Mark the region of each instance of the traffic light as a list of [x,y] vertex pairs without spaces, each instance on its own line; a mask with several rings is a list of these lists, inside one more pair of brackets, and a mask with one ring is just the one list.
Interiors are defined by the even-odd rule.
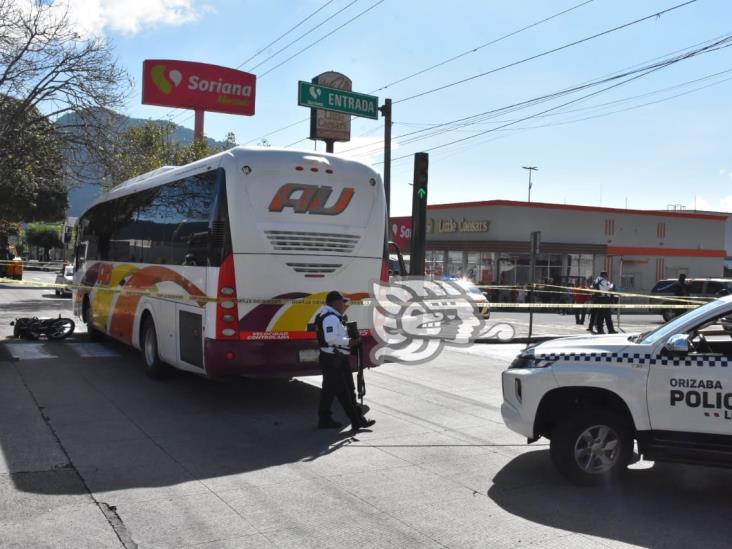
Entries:
[[415,153],[414,166],[412,216],[412,232],[410,252],[410,275],[417,276],[424,276],[424,270],[426,239],[428,172],[429,156],[426,152]]

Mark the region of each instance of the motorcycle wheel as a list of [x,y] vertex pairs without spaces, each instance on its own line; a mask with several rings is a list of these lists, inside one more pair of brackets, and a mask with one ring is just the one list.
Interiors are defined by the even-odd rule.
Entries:
[[48,328],[46,333],[48,338],[51,340],[61,340],[72,334],[75,328],[75,324],[72,319],[64,318],[60,318],[52,322]]

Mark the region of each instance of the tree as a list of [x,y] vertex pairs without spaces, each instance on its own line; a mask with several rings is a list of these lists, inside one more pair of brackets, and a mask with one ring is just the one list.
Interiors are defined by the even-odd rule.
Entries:
[[231,131],[227,133],[224,144],[224,149],[227,150],[237,146],[236,137],[234,132]]
[[[63,182],[64,172],[64,161],[57,131],[51,123],[36,110],[32,109],[26,113],[22,125],[0,134],[0,196],[4,197],[0,202],[0,220],[11,221],[57,220],[63,218],[67,205],[67,190]],[[14,115],[18,101],[11,98],[0,96],[0,124]]]
[[175,130],[175,125],[169,122],[155,121],[148,121],[143,125],[130,128],[121,134],[112,148],[112,152],[109,156],[109,162],[106,166],[107,175],[104,181],[104,187],[109,188],[126,180],[167,165],[177,166],[189,163],[211,155],[222,150],[211,146],[204,140],[196,140],[188,146],[172,140],[172,135]]
[[43,249],[43,256],[47,261],[50,249],[63,247],[63,243],[60,237],[58,229],[56,228],[45,226],[32,226],[27,229],[25,237],[28,245],[38,247]]
[[[44,157],[38,148],[39,143],[58,148],[64,160],[64,169],[69,182],[82,180],[85,168],[106,155],[106,144],[114,140],[113,126],[116,118],[110,110],[122,106],[131,84],[129,76],[116,62],[109,44],[100,37],[82,37],[76,32],[63,3],[34,0],[0,0],[0,124],[0,145],[17,141],[14,151],[14,160],[8,165],[0,155],[0,179],[13,182],[25,165],[39,167]],[[39,116],[56,122],[54,141],[50,137],[50,127],[39,123]],[[15,184],[16,191],[23,194],[25,182],[36,177],[26,177]]]

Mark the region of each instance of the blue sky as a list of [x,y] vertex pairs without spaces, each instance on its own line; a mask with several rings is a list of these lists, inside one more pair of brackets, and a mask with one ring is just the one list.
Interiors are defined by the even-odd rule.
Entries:
[[[354,91],[368,92],[583,2],[579,0],[509,2],[412,0],[276,0],[266,1],[198,0],[71,0],[80,25],[109,38],[122,65],[134,76],[136,85],[129,98],[126,114],[143,118],[167,118],[192,128],[193,113],[142,105],[139,86],[144,58],[182,59],[236,67],[327,2],[321,11],[242,67],[247,71],[338,11],[330,21],[251,71],[258,76],[256,116],[246,117],[206,113],[205,134],[219,140],[232,130],[240,144],[256,144],[264,135],[272,146],[287,146],[308,136],[307,122],[273,134],[269,133],[308,117],[308,109],[297,106],[297,82],[333,69],[351,77]],[[430,152],[430,203],[501,199],[526,200],[527,173],[521,166],[537,166],[531,200],[537,201],[638,208],[666,208],[668,204],[732,211],[732,132],[730,98],[732,72],[680,87],[674,86],[732,69],[732,47],[677,63],[637,80],[556,111],[550,116],[530,119]],[[732,32],[732,3],[725,0],[699,0],[667,14],[553,54],[394,106],[394,136],[550,94]],[[594,0],[568,13],[375,94],[395,101],[519,60],[680,4],[684,0]],[[578,93],[409,144],[395,142],[394,157],[410,155],[520,119],[580,97]],[[357,118],[352,125],[352,143],[336,143],[336,152],[363,146],[346,154],[382,169],[380,149],[384,123]],[[410,214],[412,158],[395,161],[392,170],[392,214]],[[266,75],[267,71],[375,4],[374,8]],[[638,108],[629,108],[689,91],[686,95]],[[306,139],[294,146],[313,150],[314,143]]]

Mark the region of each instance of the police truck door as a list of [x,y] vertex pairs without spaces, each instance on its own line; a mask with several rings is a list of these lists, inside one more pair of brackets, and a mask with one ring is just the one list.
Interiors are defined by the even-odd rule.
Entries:
[[651,426],[654,431],[669,431],[695,433],[732,435],[732,340],[729,333],[724,331],[717,320],[713,325],[705,327],[701,332],[701,337],[694,330],[689,334],[692,348],[688,354],[680,356],[669,356],[666,351],[659,351],[657,356],[651,360],[647,394]]

